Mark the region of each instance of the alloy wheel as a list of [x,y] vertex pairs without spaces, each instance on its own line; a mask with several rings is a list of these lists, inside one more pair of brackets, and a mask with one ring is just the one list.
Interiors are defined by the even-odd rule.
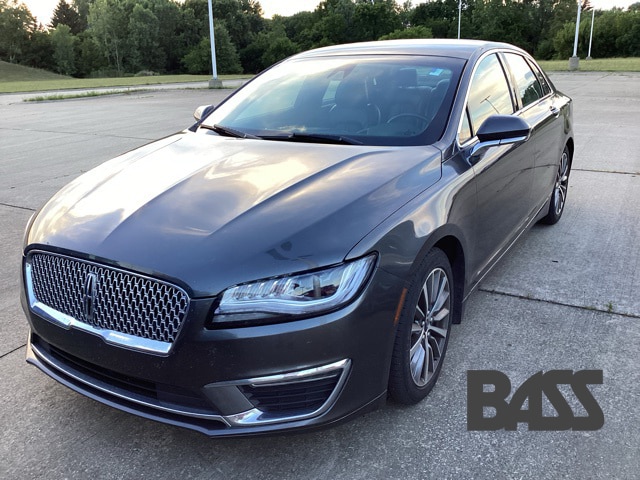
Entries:
[[554,197],[554,205],[555,213],[558,217],[563,210],[567,194],[569,171],[569,155],[565,148],[562,155],[556,179]]
[[409,357],[411,377],[417,386],[422,387],[430,381],[436,371],[445,351],[450,319],[451,304],[450,283],[446,272],[440,268],[436,268],[431,271],[422,287],[414,313],[414,319],[411,330],[411,337]]

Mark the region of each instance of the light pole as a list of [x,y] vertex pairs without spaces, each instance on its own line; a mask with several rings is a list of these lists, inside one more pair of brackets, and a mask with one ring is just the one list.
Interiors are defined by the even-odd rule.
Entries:
[[460,39],[461,35],[461,16],[462,4],[462,0],[459,0],[459,7],[458,30],[458,34],[457,38]]
[[576,27],[575,31],[574,42],[573,56],[569,60],[569,70],[573,71],[578,70],[579,66],[579,58],[577,55],[578,38],[581,10],[581,5],[580,0],[578,0],[577,3],[578,8],[577,15]]
[[592,8],[592,18],[590,31],[590,35],[588,53],[586,60],[590,60],[592,59],[591,54],[592,40],[593,36],[594,20],[595,10],[596,9]]
[[210,33],[211,52],[212,64],[212,68],[213,74],[212,78],[209,82],[209,88],[222,88],[222,82],[218,79],[216,58],[215,45],[214,30],[213,17],[212,0],[208,0],[209,27]]

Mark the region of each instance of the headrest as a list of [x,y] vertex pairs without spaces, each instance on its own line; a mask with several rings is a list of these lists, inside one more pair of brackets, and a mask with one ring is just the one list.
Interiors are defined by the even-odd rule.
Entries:
[[412,68],[404,68],[397,71],[396,76],[396,83],[398,87],[417,87],[417,70]]
[[335,95],[335,104],[342,106],[363,106],[368,103],[366,86],[363,79],[349,79],[347,80],[343,80],[337,88]]

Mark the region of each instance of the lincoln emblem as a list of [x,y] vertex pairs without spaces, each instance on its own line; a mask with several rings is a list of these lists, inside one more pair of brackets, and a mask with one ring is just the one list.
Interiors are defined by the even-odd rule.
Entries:
[[95,303],[98,277],[96,273],[90,272],[87,276],[85,282],[83,295],[84,315],[85,321],[90,324],[93,320],[95,312]]

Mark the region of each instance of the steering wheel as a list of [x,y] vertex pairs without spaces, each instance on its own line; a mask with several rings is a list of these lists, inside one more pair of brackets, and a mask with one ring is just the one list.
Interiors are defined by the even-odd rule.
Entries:
[[421,115],[412,113],[402,113],[395,115],[388,119],[386,123],[389,124],[398,120],[399,119],[404,118],[406,117],[415,119],[420,120],[423,124],[421,128],[425,128],[429,123],[429,119]]

